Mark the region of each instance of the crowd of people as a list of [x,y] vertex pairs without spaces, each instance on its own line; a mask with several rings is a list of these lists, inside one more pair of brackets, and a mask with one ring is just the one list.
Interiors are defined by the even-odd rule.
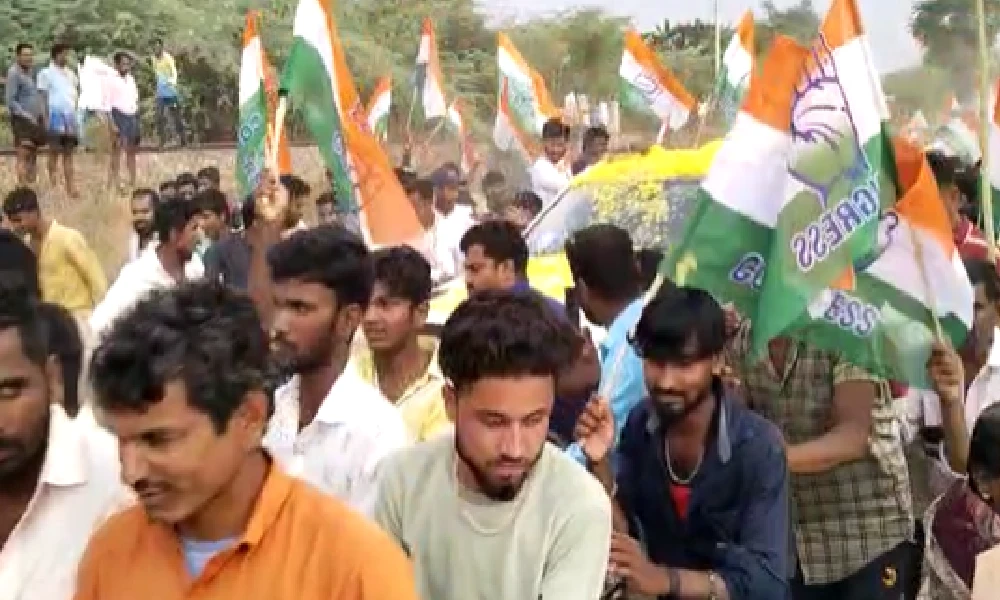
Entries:
[[[459,166],[448,163],[425,175],[403,165],[396,174],[426,232],[424,248],[366,246],[357,214],[341,212],[330,181],[313,185],[296,176],[265,172],[256,193],[237,202],[227,196],[215,166],[131,191],[132,232],[117,276],[108,277],[83,234],[47,214],[29,175],[3,198],[0,257],[0,598],[31,600],[152,598],[401,600],[678,598],[684,600],[969,599],[978,555],[1000,544],[1000,386],[996,331],[1000,321],[1000,274],[974,221],[978,172],[937,151],[928,155],[976,296],[974,328],[962,348],[938,340],[927,368],[933,391],[910,389],[866,373],[844,355],[784,337],[771,341],[763,358],[750,353],[749,322],[702,290],[665,283],[649,294],[660,254],[636,250],[628,230],[596,223],[572,234],[564,249],[573,279],[573,306],[532,289],[525,226],[578,174],[607,153],[608,135],[598,127],[587,131],[574,161],[569,128],[555,119],[543,127],[543,154],[527,173],[532,190],[513,192],[500,172],[486,172],[475,195]],[[65,72],[21,80],[12,68],[18,140],[61,121],[52,98]],[[427,322],[435,284],[462,276],[470,295],[439,328]],[[110,115],[119,135],[133,137],[127,109]],[[160,112],[177,115],[177,100],[164,89]],[[49,90],[38,113],[28,86]],[[160,47],[158,69],[177,74]],[[30,64],[22,46],[17,69]],[[64,66],[55,47],[52,70]]]
[[[80,144],[94,141],[85,139],[89,123],[96,122],[107,129],[111,145],[108,185],[113,189],[119,185],[121,155],[125,155],[129,186],[134,188],[136,183],[136,155],[142,136],[140,120],[140,94],[132,73],[137,58],[131,53],[119,50],[112,57],[115,75],[102,82],[104,88],[96,91],[84,89],[88,83],[81,77],[81,65],[71,59],[73,51],[68,44],[57,42],[51,46],[49,65],[37,70],[34,45],[20,42],[15,49],[15,60],[9,68],[5,81],[5,105],[9,114],[17,160],[17,180],[20,185],[36,183],[38,154],[48,147],[48,181],[52,186],[63,185],[71,198],[79,198],[73,165],[74,153]],[[166,127],[172,125],[177,145],[186,146],[187,136],[181,108],[176,64],[170,53],[165,50],[162,40],[155,39],[152,46],[151,64],[155,74],[156,123],[160,148],[170,140]],[[83,98],[97,94],[98,99]]]

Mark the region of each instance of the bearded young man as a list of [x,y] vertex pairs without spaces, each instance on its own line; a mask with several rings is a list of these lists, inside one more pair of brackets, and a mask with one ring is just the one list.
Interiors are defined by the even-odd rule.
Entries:
[[611,532],[611,504],[598,483],[581,466],[545,440],[556,389],[556,375],[569,362],[575,331],[534,295],[491,291],[478,294],[458,307],[444,327],[439,351],[441,368],[446,380],[445,403],[456,429],[390,457],[383,466],[382,481],[374,518],[414,560],[420,597],[438,600],[466,600],[471,598],[538,599],[566,598],[596,600],[602,592]]

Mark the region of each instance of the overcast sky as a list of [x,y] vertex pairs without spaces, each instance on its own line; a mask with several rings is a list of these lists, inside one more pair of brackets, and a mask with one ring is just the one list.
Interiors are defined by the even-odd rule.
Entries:
[[[713,0],[479,0],[486,12],[494,16],[523,18],[576,8],[599,7],[615,14],[632,17],[640,28],[651,27],[666,18],[673,20],[711,19],[713,15]],[[885,72],[913,65],[920,60],[919,50],[907,31],[907,22],[914,0],[858,0],[871,41],[877,67]],[[759,13],[760,0],[719,0],[722,21],[735,22],[748,7]],[[822,15],[830,4],[830,0],[814,0],[814,5]],[[775,5],[782,8],[795,5],[799,0],[774,0]]]

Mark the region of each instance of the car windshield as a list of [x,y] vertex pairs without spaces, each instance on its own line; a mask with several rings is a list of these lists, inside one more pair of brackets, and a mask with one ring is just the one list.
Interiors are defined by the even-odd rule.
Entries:
[[531,255],[537,256],[561,252],[570,235],[595,223],[610,223],[629,231],[636,247],[666,250],[679,240],[693,207],[700,182],[700,178],[672,178],[664,180],[581,187],[567,190],[552,203],[527,230],[526,237]]

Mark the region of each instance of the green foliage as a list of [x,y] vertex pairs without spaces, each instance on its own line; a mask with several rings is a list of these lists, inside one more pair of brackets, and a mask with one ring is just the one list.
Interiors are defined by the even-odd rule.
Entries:
[[[975,88],[976,69],[969,66],[980,64],[978,45],[979,25],[974,8],[974,3],[968,0],[918,0],[915,4],[910,23],[910,32],[925,48],[925,64],[943,69],[947,74],[952,87],[960,95]],[[987,45],[991,48],[1000,28],[1000,0],[985,0],[986,22]]]

